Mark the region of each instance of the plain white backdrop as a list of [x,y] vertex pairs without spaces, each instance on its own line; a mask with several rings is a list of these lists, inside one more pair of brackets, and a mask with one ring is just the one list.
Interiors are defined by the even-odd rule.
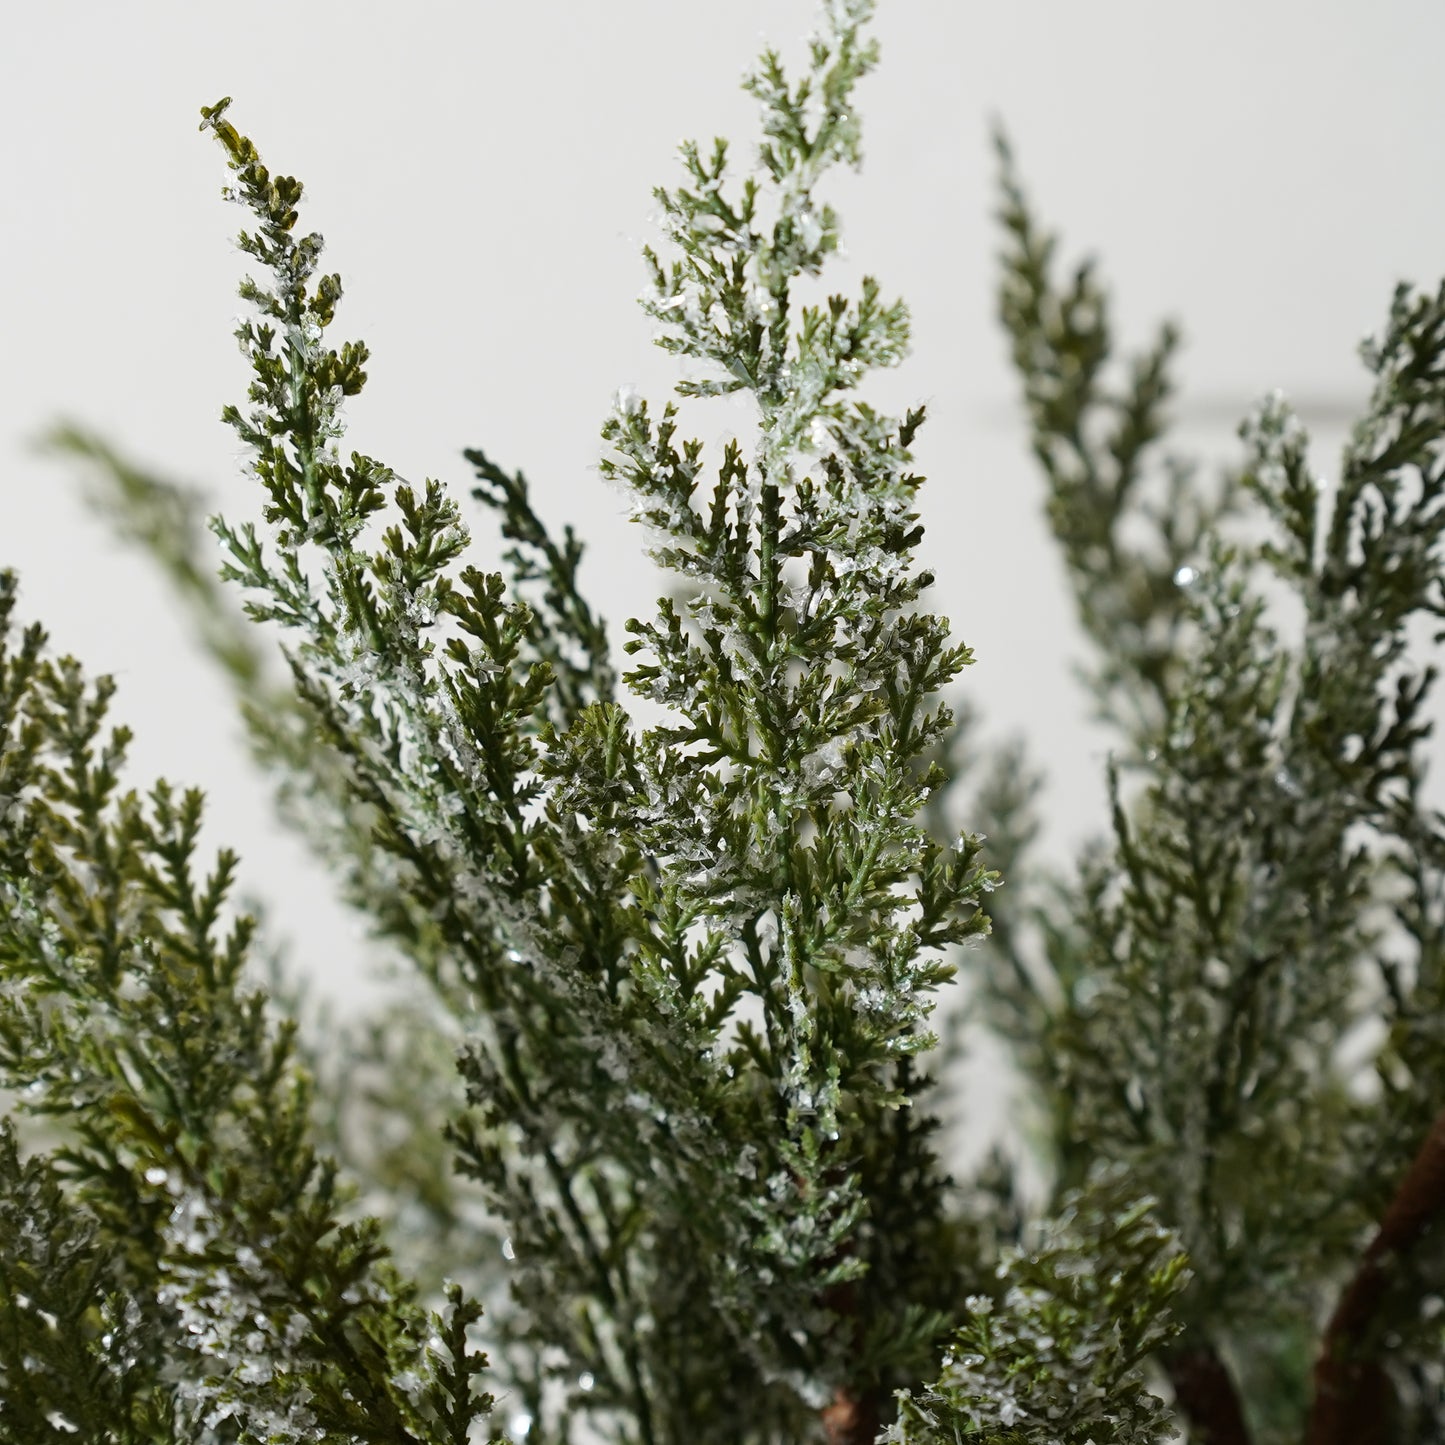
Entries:
[[[345,1001],[363,996],[364,951],[301,848],[271,825],[266,785],[248,771],[224,690],[202,667],[165,586],[85,512],[72,468],[36,456],[30,439],[63,415],[97,430],[138,461],[207,489],[232,520],[260,512],[219,407],[243,396],[248,375],[231,336],[245,261],[231,241],[243,215],[218,199],[225,174],[220,147],[197,131],[199,107],[224,95],[269,165],[307,182],[303,227],[322,231],[347,289],[333,335],[365,338],[373,352],[368,389],[350,408],[350,443],[408,476],[468,484],[464,445],[527,471],[545,517],[572,521],[592,545],[584,579],[611,621],[649,610],[662,588],[613,494],[597,480],[598,428],[616,386],[630,382],[658,403],[677,376],[636,306],[655,184],[677,181],[676,141],[729,134],[738,164],[752,157],[755,108],[736,83],[766,38],[796,62],[815,16],[811,0],[472,0],[468,3],[258,0],[235,6],[144,0],[23,6],[10,0],[0,69],[3,459],[0,563],[21,569],[23,616],[45,621],[57,647],[120,679],[117,717],[136,727],[132,779],[201,784],[212,798],[211,841],[240,849],[244,887],[268,901],[297,961]],[[866,270],[912,305],[915,355],[872,387],[880,405],[930,404],[919,442],[927,557],[940,574],[933,601],[978,655],[965,681],[995,735],[1021,730],[1051,778],[1046,856],[1059,861],[1102,825],[1104,735],[1088,727],[1070,668],[1083,650],[1041,517],[1042,486],[1029,461],[994,304],[996,233],[989,117],[1004,120],[1039,213],[1064,230],[1068,252],[1097,251],[1113,284],[1122,340],[1139,344],[1165,314],[1186,327],[1179,448],[1227,457],[1235,421],[1259,392],[1279,385],[1322,421],[1317,467],[1332,470],[1341,413],[1365,394],[1355,343],[1380,323],[1398,278],[1433,286],[1445,268],[1445,195],[1438,158],[1445,133],[1445,7],[1429,1],[1218,0],[1212,3],[881,0],[882,67],[860,90],[866,165],[833,181],[848,253],[828,281],[842,290]],[[719,402],[707,446],[739,421]],[[478,557],[499,551],[478,510]]]

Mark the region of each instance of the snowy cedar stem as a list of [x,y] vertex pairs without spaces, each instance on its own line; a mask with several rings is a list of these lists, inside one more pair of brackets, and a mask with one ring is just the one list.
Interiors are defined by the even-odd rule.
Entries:
[[[269,171],[221,103],[203,110],[245,212],[247,401],[226,410],[263,497],[260,524],[215,519],[224,586],[199,548],[199,503],[72,426],[55,441],[96,468],[108,513],[171,577],[237,696],[254,755],[388,958],[422,985],[358,1034],[328,1042],[249,982],[259,924],[230,905],[236,857],[199,865],[200,794],[121,789],[127,733],[106,723],[113,687],[11,625],[17,583],[0,572],[0,1080],[11,1113],[0,1126],[0,1445],[340,1442],[745,1445],[1160,1445],[1180,1428],[1209,1445],[1422,1445],[1445,1436],[1442,1122],[1445,1093],[1445,832],[1422,795],[1430,670],[1411,663],[1409,625],[1443,613],[1445,298],[1402,289],[1366,357],[1376,389],[1328,491],[1309,468],[1305,432],[1278,395],[1248,419],[1240,469],[1209,495],[1186,462],[1159,455],[1178,333],[1170,327],[1115,375],[1108,297],[1088,265],[1060,286],[1004,145],[1002,306],[1062,556],[1094,654],[1084,678],[1119,742],[1109,767],[1113,830],[1066,879],[1031,882],[1036,781],[1018,749],[983,750],[970,707],[942,703],[972,656],[925,607],[914,450],[924,413],[880,414],[859,389],[908,350],[909,313],[869,277],[850,298],[813,285],[839,247],[839,218],[820,193],[832,166],[860,162],[854,88],[876,62],[868,0],[828,0],[797,80],[767,51],[745,80],[763,119],[756,173],[733,179],[727,143],[684,144],[642,304],[684,370],[679,405],[622,389],[603,424],[603,474],[623,489],[674,592],[628,628],[624,676],[581,586],[582,543],[545,525],[524,476],[471,449],[474,490],[509,544],[498,574],[467,565],[469,534],[448,490],[341,447],[343,402],[365,385],[365,346],[328,342],[342,288],[300,226],[302,184]],[[1028,1126],[956,1186],[937,1140],[958,1030],[933,1037],[936,994],[962,964],[1030,1089]],[[712,455],[684,429],[707,397],[744,395],[751,424]],[[1286,639],[1263,576],[1298,598],[1303,636]],[[1042,1188],[1020,1188],[1016,1155],[1033,1138]]]

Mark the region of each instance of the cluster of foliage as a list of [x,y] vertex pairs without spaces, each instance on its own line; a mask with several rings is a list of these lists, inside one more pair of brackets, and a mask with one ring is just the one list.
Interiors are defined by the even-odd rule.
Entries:
[[[659,343],[684,361],[683,399],[748,393],[756,432],[706,464],[678,409],[622,391],[604,425],[604,473],[624,488],[677,592],[629,630],[623,688],[660,706],[646,728],[624,706],[604,627],[579,590],[580,542],[543,526],[525,479],[472,450],[476,490],[510,544],[501,575],[464,565],[469,536],[454,499],[339,445],[342,403],[364,385],[365,347],[327,344],[341,286],[297,224],[301,183],[269,172],[219,104],[204,111],[246,211],[248,404],[226,410],[264,495],[264,527],[212,520],[226,560],[219,582],[202,559],[199,501],[71,430],[57,440],[96,464],[115,523],[166,569],[237,694],[254,756],[376,940],[415,982],[406,1004],[329,1055],[248,974],[255,922],[229,905],[235,857],[198,870],[199,794],[121,791],[126,732],[105,723],[112,688],[11,625],[16,580],[0,579],[0,1083],[12,1101],[0,1134],[0,1442],[551,1442],[1141,1445],[1185,1434],[1202,1445],[1421,1445],[1445,1433],[1445,1121],[1445,828],[1422,798],[1429,670],[1408,662],[1411,620],[1445,612],[1445,297],[1401,293],[1366,355],[1377,384],[1330,497],[1308,468],[1304,429],[1275,396],[1244,427],[1245,466],[1207,498],[1183,463],[1159,459],[1174,332],[1113,377],[1107,298],[1088,266],[1061,284],[1004,150],[1003,304],[1060,547],[1096,657],[1089,685],[1120,741],[1110,775],[1114,830],[1066,880],[1027,886],[1034,785],[1015,750],[986,751],[941,697],[972,657],[924,607],[912,445],[924,415],[884,416],[857,396],[866,373],[905,355],[909,317],[874,282],[809,305],[808,286],[838,247],[839,218],[817,193],[830,166],[860,161],[854,87],[876,61],[867,0],[829,0],[801,80],[767,52],[746,82],[764,116],[758,174],[731,184],[725,143],[683,146],[684,184],[658,192],[669,254],[645,253]],[[939,1156],[934,1001],[961,963],[1028,1083],[1045,1196],[1024,1204],[1006,1156],[955,1183]],[[1298,645],[1272,619],[1281,583],[1303,604]]]

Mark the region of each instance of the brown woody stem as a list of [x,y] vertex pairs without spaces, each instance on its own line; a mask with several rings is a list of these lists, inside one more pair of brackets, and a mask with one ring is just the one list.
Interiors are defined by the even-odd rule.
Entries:
[[1174,1389],[1176,1403],[1191,1425],[1191,1436],[1202,1445],[1250,1445],[1250,1435],[1236,1387],[1227,1367],[1211,1344],[1172,1352],[1163,1362]]
[[829,1445],[871,1445],[882,1427],[876,1392],[860,1396],[846,1388],[839,1388],[832,1402],[820,1412]]
[[1380,1445],[1387,1439],[1390,1387],[1381,1362],[1374,1327],[1400,1262],[1407,1258],[1437,1218],[1445,1214],[1445,1112],[1440,1111],[1385,1212],[1380,1225],[1328,1323],[1314,1371],[1314,1395],[1305,1438],[1307,1445]]

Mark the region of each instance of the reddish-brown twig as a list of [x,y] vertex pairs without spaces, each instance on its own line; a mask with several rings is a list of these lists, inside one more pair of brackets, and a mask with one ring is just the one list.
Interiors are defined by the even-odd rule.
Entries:
[[1227,1367],[1211,1345],[1178,1350],[1166,1358],[1165,1367],[1175,1392],[1176,1403],[1191,1426],[1192,1436],[1203,1445],[1250,1445],[1250,1435],[1236,1387]]
[[1435,1220],[1445,1214],[1445,1112],[1438,1114],[1383,1216],[1381,1224],[1344,1291],[1327,1326],[1314,1372],[1314,1393],[1306,1435],[1306,1445],[1380,1445],[1387,1438],[1390,1390],[1371,1330],[1397,1269],[1409,1256]]
[[876,1393],[859,1395],[841,1386],[829,1405],[822,1410],[821,1415],[829,1445],[872,1445],[881,1427],[881,1423]]

